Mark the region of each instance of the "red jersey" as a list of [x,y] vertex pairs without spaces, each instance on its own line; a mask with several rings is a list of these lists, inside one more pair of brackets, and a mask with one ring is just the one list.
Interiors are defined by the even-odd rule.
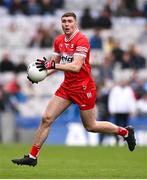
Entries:
[[64,72],[65,76],[63,83],[62,82],[61,86],[69,91],[76,92],[82,92],[86,90],[94,90],[96,89],[95,84],[91,76],[91,67],[89,63],[90,49],[90,45],[88,39],[78,30],[76,30],[74,34],[68,39],[67,40],[65,34],[60,35],[55,39],[54,44],[54,52],[55,54],[60,56],[61,58],[60,63],[66,64],[64,63],[72,63],[70,62],[74,61],[74,56],[76,55],[80,55],[85,57],[85,61],[82,66],[81,70],[77,73],[73,72]]

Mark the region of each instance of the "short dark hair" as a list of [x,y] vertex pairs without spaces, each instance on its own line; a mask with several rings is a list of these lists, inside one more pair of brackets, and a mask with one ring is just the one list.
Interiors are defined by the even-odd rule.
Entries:
[[77,18],[75,13],[73,12],[67,12],[63,14],[61,18],[62,19],[64,17],[70,17],[70,16],[74,18],[76,21]]

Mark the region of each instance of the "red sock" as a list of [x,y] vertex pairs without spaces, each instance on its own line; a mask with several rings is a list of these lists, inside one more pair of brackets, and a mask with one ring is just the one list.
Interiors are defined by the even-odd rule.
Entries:
[[37,157],[39,153],[40,149],[40,146],[34,145],[33,144],[31,151],[30,150],[30,155],[34,156],[32,157]]
[[125,136],[128,134],[128,130],[122,127],[119,127],[118,131],[118,135]]

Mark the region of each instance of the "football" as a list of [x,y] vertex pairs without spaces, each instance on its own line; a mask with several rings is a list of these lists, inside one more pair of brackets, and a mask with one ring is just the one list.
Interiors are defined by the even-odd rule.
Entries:
[[39,71],[39,69],[37,68],[35,63],[37,62],[35,61],[33,62],[32,62],[28,65],[27,72],[29,79],[30,79],[34,82],[36,82],[36,83],[41,81],[45,79],[47,75],[47,71],[45,70]]

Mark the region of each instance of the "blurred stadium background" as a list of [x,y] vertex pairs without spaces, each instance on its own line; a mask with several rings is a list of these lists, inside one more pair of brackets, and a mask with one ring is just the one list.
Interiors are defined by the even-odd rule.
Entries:
[[[60,16],[67,11],[74,11],[77,15],[80,26],[80,30],[89,38],[91,46],[91,55],[90,62],[92,66],[92,73],[97,85],[98,96],[97,101],[97,120],[101,120],[101,114],[107,114],[106,120],[114,121],[112,114],[106,111],[108,104],[109,95],[112,89],[118,82],[126,80],[134,93],[135,101],[135,110],[129,118],[128,123],[134,125],[136,132],[137,142],[139,146],[146,146],[147,144],[147,49],[147,0],[92,0],[88,1],[82,0],[7,0],[1,0],[0,3],[0,142],[5,144],[10,143],[32,143],[34,133],[39,124],[43,112],[49,100],[63,79],[63,73],[59,72],[47,78],[38,84],[33,85],[28,82],[26,75],[27,65],[38,58],[49,57],[52,51],[52,44],[55,37],[61,32],[60,25]],[[78,107],[74,104],[62,114],[52,127],[50,134],[46,142],[48,144],[79,145],[88,145],[95,146],[101,144],[99,134],[87,133],[80,122]],[[116,140],[114,136],[106,136],[103,140],[103,145],[116,145]],[[120,146],[124,144],[120,140]]]

